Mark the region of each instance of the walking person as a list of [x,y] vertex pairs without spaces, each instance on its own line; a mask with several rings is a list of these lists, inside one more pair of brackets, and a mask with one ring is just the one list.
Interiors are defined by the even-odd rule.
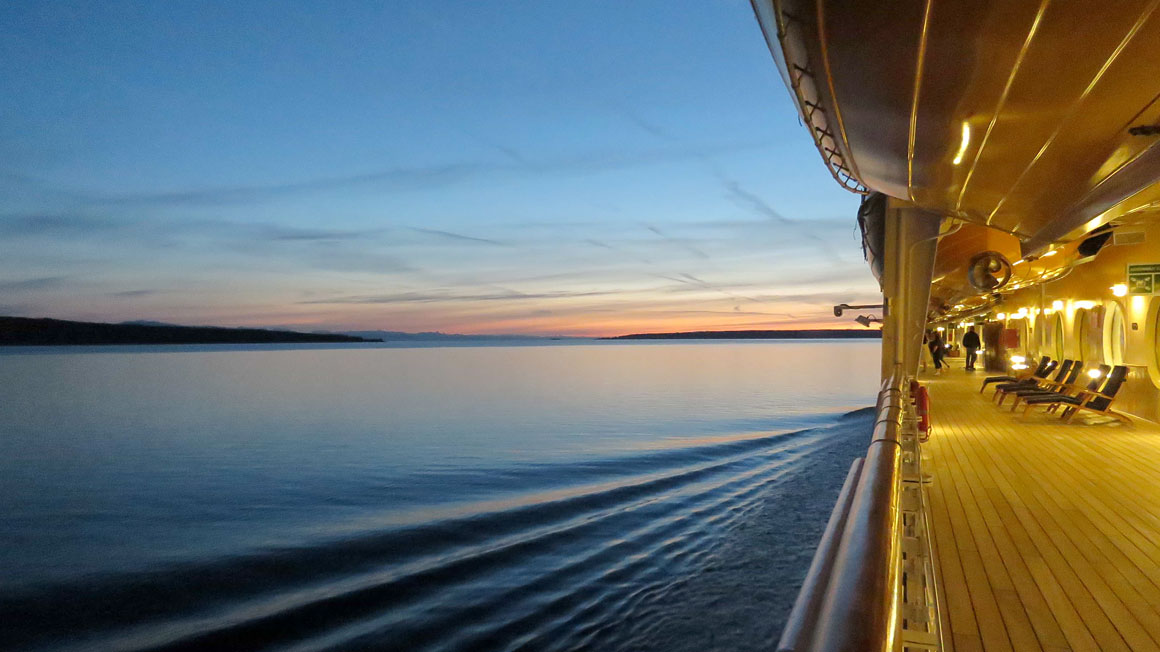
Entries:
[[946,347],[937,331],[930,334],[930,339],[928,345],[935,368],[935,375],[942,375],[943,361],[946,351]]
[[974,371],[977,358],[977,352],[981,347],[981,342],[979,336],[976,332],[974,326],[970,326],[962,339],[962,347],[966,350],[965,365],[965,369]]

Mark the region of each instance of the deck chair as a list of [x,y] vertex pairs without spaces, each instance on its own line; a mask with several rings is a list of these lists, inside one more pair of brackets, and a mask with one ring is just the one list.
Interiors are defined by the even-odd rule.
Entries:
[[1070,372],[1075,364],[1073,360],[1064,360],[1057,368],[1057,372],[1053,379],[1045,378],[1033,384],[1029,383],[1004,383],[997,386],[996,393],[998,404],[1002,405],[1008,395],[1015,395],[1020,392],[1053,391],[1057,385],[1064,384],[1064,380]]
[[1107,380],[1098,391],[1085,390],[1076,395],[1061,399],[1061,404],[1065,407],[1062,417],[1068,424],[1081,411],[1088,411],[1103,415],[1110,416],[1125,423],[1131,423],[1131,418],[1110,409],[1116,395],[1126,379],[1128,368],[1123,365],[1116,365],[1107,376]]
[[1017,376],[995,376],[985,378],[979,392],[981,393],[986,389],[987,385],[998,382],[1014,382],[1033,375],[1040,374],[1046,367],[1051,360],[1049,356],[1043,356],[1039,362],[1035,370],[1030,373]]
[[1059,365],[1058,361],[1054,361],[1049,359],[1046,365],[1036,370],[1032,375],[1024,377],[1013,382],[1009,382],[1000,384],[993,395],[993,400],[1000,399],[999,403],[1001,404],[1001,394],[1017,389],[1038,387],[1041,382],[1047,381],[1049,376],[1055,369]]
[[[1053,412],[1060,406],[1063,399],[1070,398],[1071,394],[1060,391],[1025,397],[1024,402],[1026,406],[1023,415],[1027,415],[1032,408],[1038,406],[1045,406],[1048,412]],[[1100,373],[1097,377],[1091,379],[1085,388],[1074,387],[1077,393],[1085,391],[1097,392],[1104,383],[1111,367],[1107,365],[1098,365]]]
[[1083,361],[1074,361],[1069,369],[1065,369],[1070,361],[1065,360],[1060,371],[1053,380],[1043,383],[1038,388],[1018,389],[1013,392],[1015,396],[1012,404],[1011,411],[1015,411],[1020,402],[1030,396],[1043,395],[1053,393],[1071,394],[1075,389],[1075,385],[1084,366]]

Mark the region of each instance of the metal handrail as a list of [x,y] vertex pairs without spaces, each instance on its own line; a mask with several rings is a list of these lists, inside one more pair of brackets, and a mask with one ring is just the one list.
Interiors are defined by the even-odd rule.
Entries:
[[893,649],[899,616],[897,599],[900,550],[901,454],[900,433],[903,411],[903,398],[900,375],[886,379],[878,396],[874,428],[867,454],[852,466],[777,648],[779,652],[834,651],[885,651]]
[[864,460],[860,457],[852,463],[802,586],[783,632],[777,648],[778,652],[795,650],[800,643],[808,639],[815,627],[815,619],[820,610],[828,578],[832,571],[834,557],[842,535]]

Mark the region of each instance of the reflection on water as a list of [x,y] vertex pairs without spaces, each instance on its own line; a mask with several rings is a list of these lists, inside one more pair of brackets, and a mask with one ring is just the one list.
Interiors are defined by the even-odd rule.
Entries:
[[[878,342],[710,342],[420,348],[362,347],[127,349],[0,356],[0,541],[6,568],[0,579],[0,648],[249,649],[701,649],[712,640],[738,650],[765,647],[800,578],[850,459],[865,448],[866,415],[839,415],[873,401]],[[745,581],[766,594],[763,602],[724,595]]]

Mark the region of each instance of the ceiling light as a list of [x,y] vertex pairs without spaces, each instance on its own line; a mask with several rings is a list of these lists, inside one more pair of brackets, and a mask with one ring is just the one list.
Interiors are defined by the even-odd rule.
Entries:
[[964,121],[962,124],[962,131],[960,147],[953,161],[953,165],[957,165],[961,164],[969,145],[970,139],[970,126],[968,122]]

